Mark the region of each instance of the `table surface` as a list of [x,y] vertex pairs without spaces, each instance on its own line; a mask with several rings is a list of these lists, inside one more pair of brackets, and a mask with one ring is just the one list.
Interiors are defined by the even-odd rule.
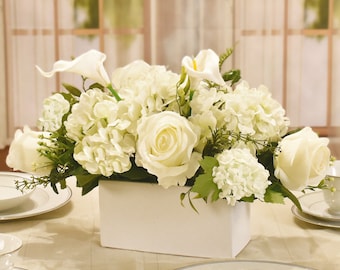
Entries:
[[[70,202],[58,209],[48,213],[33,217],[18,220],[0,221],[0,233],[10,233],[22,239],[23,245],[14,257],[15,265],[31,270],[50,269],[79,269],[83,270],[120,269],[136,269],[159,270],[174,269],[194,264],[211,262],[219,260],[168,255],[107,248],[101,247],[100,242],[98,189],[94,190],[85,196],[81,196],[81,190],[71,182],[70,186],[73,193]],[[290,263],[321,270],[340,269],[340,229],[327,228],[305,223],[295,218],[291,211],[292,204],[288,200],[285,205],[256,202],[251,205],[251,239],[249,243],[236,258],[240,260],[263,260]]]

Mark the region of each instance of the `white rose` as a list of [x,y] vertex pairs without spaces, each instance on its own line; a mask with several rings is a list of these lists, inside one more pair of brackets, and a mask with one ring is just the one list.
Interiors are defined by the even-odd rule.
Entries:
[[199,132],[195,131],[192,124],[185,118],[174,112],[166,111],[143,118],[137,129],[138,137],[137,143],[136,164],[143,167],[158,178],[159,184],[166,188],[173,186],[179,185],[183,186],[188,178],[192,177],[199,167],[199,161],[201,158],[201,154],[193,150],[199,140]]
[[309,127],[306,127],[300,131],[287,136],[283,138],[278,147],[278,153],[274,157],[275,176],[279,179],[285,187],[291,190],[300,190],[304,188],[308,185],[317,185],[325,176],[329,165],[330,157],[330,151],[328,147],[329,140],[326,138],[319,138],[317,134]]
[[15,136],[10,146],[8,155],[6,159],[6,164],[15,170],[19,170],[21,171],[38,175],[48,175],[52,168],[51,164],[49,159],[43,156],[38,152],[38,148],[40,147],[38,143],[42,141],[41,136],[43,134],[46,138],[50,133],[33,131],[26,125],[23,130],[18,130],[15,132]]
[[57,130],[61,127],[62,123],[62,119],[64,115],[68,112],[70,108],[70,104],[69,103],[60,93],[57,93],[45,99],[43,103],[43,110],[42,115],[38,120],[38,127],[42,130],[46,131],[50,131],[52,132]]

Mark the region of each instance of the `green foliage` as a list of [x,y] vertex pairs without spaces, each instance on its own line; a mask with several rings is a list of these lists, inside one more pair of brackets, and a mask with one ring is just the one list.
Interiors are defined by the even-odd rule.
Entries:
[[103,176],[95,174],[86,174],[82,175],[76,175],[77,181],[77,186],[82,188],[82,195],[84,195],[88,193],[94,188],[97,186],[100,179],[103,179]]
[[211,201],[215,201],[218,200],[219,196],[219,190],[217,186],[213,181],[213,179],[212,172],[214,167],[218,165],[218,161],[214,158],[209,156],[206,156],[200,163],[201,166],[204,172],[197,177],[195,182],[191,189],[192,192],[195,192],[199,195],[196,197],[204,199],[206,201],[208,201],[208,198],[211,197]]
[[191,89],[190,81],[187,77],[187,75],[184,68],[182,66],[181,74],[180,78],[176,85],[176,91],[177,103],[179,107],[180,115],[185,116],[183,117],[188,117],[191,115],[191,111],[190,102],[192,99],[192,95],[193,97],[194,90]]
[[272,184],[267,188],[266,193],[264,198],[265,202],[278,203],[284,204],[284,197],[288,198],[296,205],[298,209],[302,211],[302,209],[299,201],[294,194],[282,185],[278,179],[272,177],[271,182],[272,180]]
[[[238,69],[234,70],[231,70],[226,72],[222,74],[222,78],[223,78],[225,82],[231,81],[231,85],[233,85],[238,82],[241,78],[241,71]],[[220,55],[219,66],[220,70],[221,70],[224,63],[232,54],[233,53],[233,49],[232,48],[228,48],[224,53]]]
[[63,87],[71,94],[74,96],[79,97],[80,97],[81,93],[81,91],[77,88],[71,85],[66,83],[62,83]]
[[233,49],[231,48],[227,48],[229,49],[225,49],[227,50],[219,56],[220,60],[219,61],[219,69],[221,70],[224,63],[232,54],[233,53]]
[[227,72],[226,71],[223,75],[222,73],[223,80],[227,82],[227,81],[231,81],[231,85],[233,85],[238,82],[241,78],[241,74],[240,70],[231,70]]

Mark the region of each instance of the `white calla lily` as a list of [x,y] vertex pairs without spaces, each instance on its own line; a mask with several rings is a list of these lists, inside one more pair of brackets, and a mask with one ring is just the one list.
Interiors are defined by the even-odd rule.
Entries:
[[103,65],[103,64],[106,59],[106,55],[103,53],[96,50],[89,50],[71,61],[60,60],[54,63],[52,71],[47,72],[43,71],[39,66],[36,66],[39,71],[43,76],[47,77],[51,77],[57,72],[69,72],[79,74],[85,77],[93,80],[106,87],[112,84],[111,83],[109,77]]
[[193,79],[205,79],[221,85],[225,83],[220,73],[219,66],[219,57],[212,49],[201,50],[197,56],[194,59],[186,55],[182,60],[182,65],[185,69],[189,77]]

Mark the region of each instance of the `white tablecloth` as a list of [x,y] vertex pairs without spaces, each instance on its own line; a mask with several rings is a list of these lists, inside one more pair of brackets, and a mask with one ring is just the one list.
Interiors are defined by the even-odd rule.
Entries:
[[[120,269],[128,270],[133,269],[161,270],[174,269],[188,265],[217,260],[166,255],[106,248],[100,246],[98,195],[97,189],[86,195],[81,197],[81,190],[71,185],[73,192],[70,202],[61,208],[46,214],[24,219],[0,222],[0,233],[10,233],[22,239],[23,245],[14,258],[16,266],[26,268],[30,270],[51,269],[79,269],[83,270]],[[291,204],[288,200],[285,205],[269,204],[257,202],[251,205],[251,226],[252,236],[249,243],[236,259],[247,260],[265,260],[292,263],[321,270],[327,270],[340,269],[340,230],[321,227],[305,223],[296,219],[291,212]]]

